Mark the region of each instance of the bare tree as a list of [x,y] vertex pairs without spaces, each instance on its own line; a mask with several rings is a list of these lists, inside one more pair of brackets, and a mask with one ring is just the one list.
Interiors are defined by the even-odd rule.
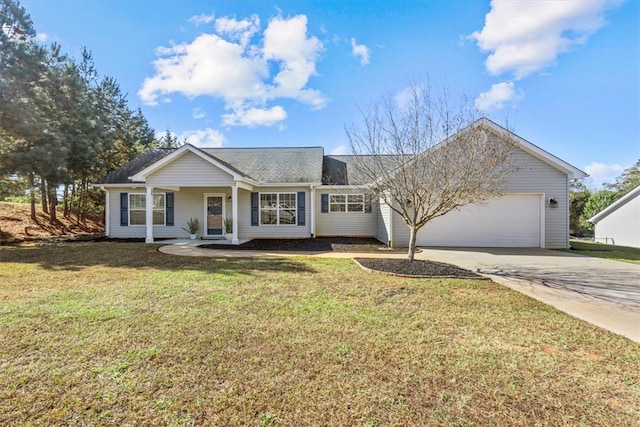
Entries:
[[412,83],[402,99],[388,95],[362,111],[362,123],[348,128],[347,133],[353,155],[351,160],[360,181],[366,183],[370,192],[400,216],[410,229],[409,251],[408,256],[410,262],[414,260],[417,231],[430,221],[460,207],[471,204],[481,203],[500,194],[503,189],[505,178],[513,169],[511,160],[514,144],[512,136],[509,131],[498,131],[499,127],[490,125],[487,119],[478,120],[474,110],[464,105],[455,109],[450,108],[446,92],[435,99],[429,86]]

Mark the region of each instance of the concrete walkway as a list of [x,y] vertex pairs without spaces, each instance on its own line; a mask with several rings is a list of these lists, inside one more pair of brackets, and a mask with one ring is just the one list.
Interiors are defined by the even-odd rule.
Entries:
[[[636,265],[542,249],[496,248],[470,248],[434,249],[430,248],[415,255],[417,259],[430,260],[454,264],[489,277],[496,282],[543,302],[571,315],[640,343],[640,265]],[[197,244],[206,244],[206,242],[176,241],[169,245],[160,247],[160,251],[167,254],[185,256],[226,257],[305,256],[341,258],[370,257],[405,258],[405,254],[383,252],[379,253],[295,252],[278,252],[218,250],[199,248]]]

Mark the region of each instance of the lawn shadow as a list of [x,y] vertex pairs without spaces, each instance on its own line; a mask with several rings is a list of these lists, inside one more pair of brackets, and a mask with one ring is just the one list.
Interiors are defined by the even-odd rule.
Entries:
[[170,257],[158,251],[158,246],[138,243],[102,242],[63,243],[61,244],[41,246],[7,246],[0,248],[0,263],[10,262],[38,264],[42,269],[55,271],[60,270],[81,272],[88,267],[105,266],[117,268],[151,269],[175,271],[184,270],[203,271],[213,273],[224,271],[252,275],[258,272],[272,271],[277,272],[313,273],[317,272],[305,263],[290,257],[248,258]]

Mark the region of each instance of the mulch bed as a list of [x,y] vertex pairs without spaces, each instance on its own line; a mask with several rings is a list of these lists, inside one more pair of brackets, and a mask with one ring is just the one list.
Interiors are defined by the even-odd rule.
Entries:
[[[407,248],[395,249],[389,248],[374,238],[359,238],[337,237],[335,238],[291,239],[255,239],[241,245],[213,244],[203,245],[199,247],[217,250],[225,250],[289,251],[304,252],[334,252],[375,253],[387,252],[400,253],[407,253]],[[353,260],[366,270],[380,273],[406,277],[470,278],[482,279],[483,277],[470,271],[449,264],[429,261],[417,260],[411,262],[407,259],[373,258],[357,258]]]
[[483,279],[484,277],[472,272],[450,264],[430,261],[418,260],[411,262],[407,259],[396,259],[364,258],[354,258],[354,261],[366,270],[375,272],[404,277],[410,277],[421,278],[425,277],[452,278],[464,278]]
[[407,253],[406,248],[398,249],[393,249],[373,238],[359,238],[339,237],[333,238],[320,237],[316,238],[294,239],[255,239],[240,245],[214,244],[202,245],[199,247],[204,248],[221,250],[225,249],[234,250],[280,251],[315,252],[354,252],[359,253],[384,252]]

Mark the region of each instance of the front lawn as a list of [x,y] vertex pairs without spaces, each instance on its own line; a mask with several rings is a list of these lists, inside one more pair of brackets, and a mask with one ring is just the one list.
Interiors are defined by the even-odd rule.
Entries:
[[178,258],[160,254],[154,245],[104,242],[40,247],[0,247],[0,419],[3,425],[240,425],[257,426],[344,425],[353,426],[426,425],[637,425],[640,421],[640,345],[569,316],[490,281],[454,279],[406,279],[366,273],[350,260],[313,258],[247,259]]
[[601,243],[595,243],[576,240],[571,240],[570,243],[571,248],[568,250],[564,250],[565,252],[576,253],[593,257],[609,259],[631,263],[640,264],[640,248],[629,247],[625,246],[609,245]]

